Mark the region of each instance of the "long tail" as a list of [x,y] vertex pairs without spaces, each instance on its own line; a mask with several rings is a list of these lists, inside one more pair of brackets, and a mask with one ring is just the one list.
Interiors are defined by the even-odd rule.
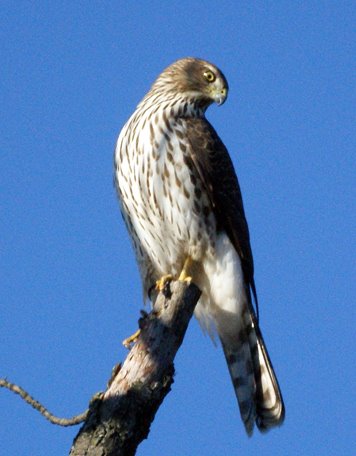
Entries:
[[234,339],[225,340],[220,336],[226,359],[239,405],[241,416],[248,434],[252,434],[255,422],[261,432],[266,432],[271,428],[282,424],[285,413],[284,404],[278,383],[268,353],[253,310],[246,308],[243,313],[239,331]]

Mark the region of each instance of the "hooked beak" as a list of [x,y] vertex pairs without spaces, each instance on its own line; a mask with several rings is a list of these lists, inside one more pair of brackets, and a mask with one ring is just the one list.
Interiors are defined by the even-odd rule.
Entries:
[[219,106],[223,104],[225,101],[227,97],[227,88],[225,87],[216,88],[216,90],[214,90],[213,97],[214,100]]

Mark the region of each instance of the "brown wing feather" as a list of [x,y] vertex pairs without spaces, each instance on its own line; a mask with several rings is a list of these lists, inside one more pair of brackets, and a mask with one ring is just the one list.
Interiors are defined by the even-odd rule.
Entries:
[[254,280],[254,268],[248,226],[245,216],[241,192],[236,174],[230,157],[226,148],[212,126],[206,119],[198,118],[186,118],[188,140],[191,146],[191,159],[198,172],[208,194],[217,220],[218,229],[226,232],[240,257],[247,288],[251,287],[254,296],[258,315],[258,308],[257,297]]

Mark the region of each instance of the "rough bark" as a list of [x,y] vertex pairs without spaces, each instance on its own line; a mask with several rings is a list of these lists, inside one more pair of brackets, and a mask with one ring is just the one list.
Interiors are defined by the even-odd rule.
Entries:
[[169,283],[164,291],[159,294],[152,312],[144,316],[140,321],[141,332],[137,341],[129,353],[124,363],[116,369],[110,381],[106,392],[94,399],[91,404],[89,415],[74,441],[69,456],[129,456],[134,455],[140,442],[147,437],[151,424],[160,405],[170,390],[173,381],[174,369],[173,360],[183,340],[188,324],[200,295],[200,291],[195,285],[177,281]]

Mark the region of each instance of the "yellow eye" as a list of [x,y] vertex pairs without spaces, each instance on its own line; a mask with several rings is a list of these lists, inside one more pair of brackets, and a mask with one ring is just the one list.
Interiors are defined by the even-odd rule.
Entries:
[[210,83],[215,81],[216,78],[214,73],[212,71],[208,70],[204,72],[203,75],[206,81]]

